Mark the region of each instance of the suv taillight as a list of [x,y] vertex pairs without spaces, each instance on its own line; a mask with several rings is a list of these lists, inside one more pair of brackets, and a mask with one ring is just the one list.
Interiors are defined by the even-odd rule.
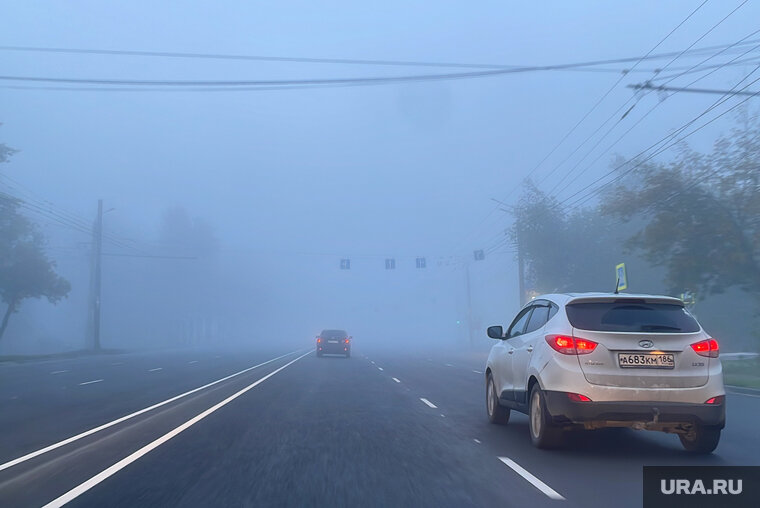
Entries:
[[561,335],[547,335],[545,338],[547,343],[556,351],[562,354],[571,355],[577,355],[588,354],[594,351],[598,344],[596,342],[586,339],[571,336]]
[[345,341],[344,342],[347,344],[349,344],[349,339],[347,338],[343,340]]
[[322,341],[322,339],[321,338],[317,338],[317,343],[321,343]]
[[700,356],[712,358],[717,358],[719,355],[719,347],[718,342],[714,339],[710,338],[693,344],[691,344],[691,348],[695,351],[694,352]]

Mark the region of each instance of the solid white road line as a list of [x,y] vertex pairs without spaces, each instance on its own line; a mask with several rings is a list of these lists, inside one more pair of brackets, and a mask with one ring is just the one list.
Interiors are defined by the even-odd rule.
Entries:
[[565,498],[529,472],[507,457],[498,457],[500,461],[501,461],[529,482],[543,493],[552,499],[559,500],[565,500]]
[[102,379],[95,379],[97,380],[93,380],[85,382],[79,383],[80,386],[92,384],[101,382],[104,380]]
[[54,375],[69,372],[69,370],[59,370],[55,371],[53,371],[49,374]]
[[420,398],[421,401],[431,408],[436,408],[438,407],[425,398]]
[[400,383],[400,380],[398,378],[394,377],[391,378],[397,383]]
[[160,367],[157,368],[149,369],[149,372],[153,372],[162,370],[162,368]]
[[59,507],[71,501],[114,474],[159,446],[165,443],[182,432],[263,382],[299,360],[313,353],[309,351],[266,375],[206,410],[128,456],[47,504],[42,508],[50,508]]
[[277,357],[204,385],[140,410],[71,437],[5,463],[0,464],[0,471],[4,470],[43,454],[63,446],[140,415],[212,386],[230,379],[300,351],[296,350]]

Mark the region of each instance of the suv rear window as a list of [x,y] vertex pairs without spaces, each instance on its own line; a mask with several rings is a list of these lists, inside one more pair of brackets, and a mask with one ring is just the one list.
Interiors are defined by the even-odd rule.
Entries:
[[570,304],[566,308],[569,321],[573,327],[585,330],[598,331],[623,332],[661,333],[682,333],[697,332],[700,328],[697,322],[688,312],[685,308],[677,304],[659,303],[617,302],[590,302]]
[[341,330],[324,330],[320,335],[321,337],[326,339],[331,338],[344,338],[348,335],[345,331]]

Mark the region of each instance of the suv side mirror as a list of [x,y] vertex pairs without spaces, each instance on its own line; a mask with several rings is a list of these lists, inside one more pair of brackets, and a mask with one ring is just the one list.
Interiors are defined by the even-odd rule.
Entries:
[[499,325],[497,326],[491,326],[487,328],[487,333],[488,337],[495,339],[503,339],[504,337],[503,327]]

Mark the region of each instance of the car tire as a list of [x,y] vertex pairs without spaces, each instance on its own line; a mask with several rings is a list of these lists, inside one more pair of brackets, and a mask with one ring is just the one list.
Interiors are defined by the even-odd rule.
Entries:
[[702,426],[696,425],[692,431],[686,434],[679,434],[679,438],[683,447],[689,452],[701,454],[708,454],[713,452],[717,447],[720,439],[721,429],[717,427]]
[[545,402],[546,400],[544,395],[537,382],[532,388],[529,397],[529,410],[528,414],[529,420],[529,431],[533,445],[539,448],[544,449],[557,448],[562,442],[563,433],[562,429],[553,424]]
[[500,405],[492,375],[489,373],[487,378],[486,389],[486,407],[489,421],[494,424],[499,424],[504,425],[508,423],[511,412],[509,408],[506,408]]

